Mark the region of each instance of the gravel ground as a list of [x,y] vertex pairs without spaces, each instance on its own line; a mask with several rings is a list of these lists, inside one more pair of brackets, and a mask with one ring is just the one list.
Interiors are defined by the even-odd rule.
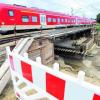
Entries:
[[0,96],[0,100],[16,100],[16,99],[13,88],[12,81],[10,81],[6,87],[3,92]]

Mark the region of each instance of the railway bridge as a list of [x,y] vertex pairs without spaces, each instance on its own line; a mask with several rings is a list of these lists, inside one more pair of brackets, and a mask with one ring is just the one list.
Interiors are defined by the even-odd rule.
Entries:
[[93,28],[91,27],[87,27],[83,28],[84,27],[80,28],[75,28],[69,29],[71,28],[63,30],[63,32],[57,33],[54,32],[50,33],[49,34],[52,39],[53,39],[54,43],[55,54],[59,55],[63,57],[69,57],[77,59],[83,59],[86,55],[87,57],[87,54],[90,48],[91,49],[94,45],[94,35]]

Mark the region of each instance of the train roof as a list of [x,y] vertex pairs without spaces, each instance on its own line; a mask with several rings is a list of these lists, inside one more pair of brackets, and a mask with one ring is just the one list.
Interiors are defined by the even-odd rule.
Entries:
[[5,8],[16,9],[28,11],[32,11],[37,12],[33,9],[28,8],[25,6],[17,5],[15,4],[13,5],[0,3],[0,7],[1,9],[5,7]]
[[14,5],[0,3],[0,7],[1,9],[5,7],[5,8],[16,9],[28,11],[31,11],[39,13],[53,15],[66,17],[70,17],[70,15],[57,12],[49,11],[42,9],[41,9],[34,7],[29,7],[31,8],[24,6],[14,4]]
[[1,9],[5,7],[5,8],[16,9],[17,9],[28,12],[32,12],[45,14],[57,16],[61,17],[59,16],[63,17],[62,16],[66,18],[67,17],[71,18],[75,18],[87,20],[91,20],[90,19],[82,17],[76,16],[74,16],[67,14],[57,12],[44,10],[45,9],[41,9],[34,7],[29,7],[31,8],[24,6],[15,4],[13,5],[8,4],[0,3],[0,7]]

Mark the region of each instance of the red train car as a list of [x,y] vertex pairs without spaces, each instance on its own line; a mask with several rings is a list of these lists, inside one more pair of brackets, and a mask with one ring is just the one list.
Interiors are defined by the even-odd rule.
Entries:
[[24,6],[15,5],[11,5],[5,4],[0,3],[0,31],[4,32],[5,31],[9,31],[14,30],[15,26],[16,28],[16,30],[36,29],[40,29],[42,25],[42,28],[47,28],[64,27],[78,25],[89,25],[94,23],[95,22],[91,20],[91,24],[89,19],[88,21],[86,18],[85,18],[74,16],[67,15],[60,13],[56,12],[48,11],[42,9],[34,8],[28,8]]

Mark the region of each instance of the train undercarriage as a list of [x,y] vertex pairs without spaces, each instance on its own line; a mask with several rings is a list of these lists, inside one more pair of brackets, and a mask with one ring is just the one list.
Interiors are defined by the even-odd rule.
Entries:
[[68,58],[83,59],[87,56],[89,52],[94,45],[95,44],[94,41],[94,37],[91,32],[91,30],[85,30],[85,31],[73,34],[69,34],[69,35],[65,37],[61,37],[60,39],[56,39],[55,42],[55,54],[66,58],[66,57]]

